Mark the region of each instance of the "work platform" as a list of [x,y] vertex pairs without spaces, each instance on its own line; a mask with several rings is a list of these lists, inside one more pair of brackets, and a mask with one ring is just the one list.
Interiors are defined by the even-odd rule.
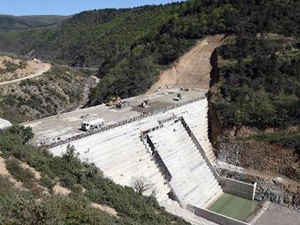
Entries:
[[[43,144],[47,145],[58,141],[59,140],[64,140],[83,133],[85,132],[80,130],[81,122],[87,120],[92,120],[98,118],[104,118],[106,125],[118,124],[116,123],[145,114],[149,114],[186,102],[190,101],[197,98],[201,98],[205,96],[206,91],[202,90],[195,90],[183,91],[174,89],[176,90],[168,90],[158,91],[152,94],[144,95],[122,100],[129,103],[128,107],[122,109],[118,109],[109,107],[104,104],[98,106],[76,110],[71,112],[66,113],[45,118],[25,123],[23,125],[32,127],[35,136],[33,142],[38,145]],[[149,107],[144,108],[138,106],[145,100],[150,100]],[[182,100],[176,100],[179,93],[182,97]]]

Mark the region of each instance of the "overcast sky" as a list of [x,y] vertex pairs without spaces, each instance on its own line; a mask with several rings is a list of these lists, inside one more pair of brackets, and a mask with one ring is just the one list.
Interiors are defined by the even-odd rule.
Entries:
[[69,15],[77,13],[86,10],[106,8],[123,8],[139,6],[143,5],[162,4],[173,2],[176,2],[176,0],[0,0],[0,14],[21,15]]

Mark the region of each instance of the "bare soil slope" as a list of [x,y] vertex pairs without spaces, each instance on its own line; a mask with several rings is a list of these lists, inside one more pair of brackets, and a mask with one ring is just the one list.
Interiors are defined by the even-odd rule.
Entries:
[[210,63],[210,58],[213,52],[217,47],[221,45],[224,35],[216,35],[212,36],[208,36],[204,39],[200,40],[191,50],[180,58],[176,64],[169,69],[165,71],[161,74],[159,80],[148,90],[148,94],[154,92],[159,88],[172,88],[176,87],[191,88],[199,88],[209,90],[210,74],[212,67]]
[[[86,78],[81,72],[76,72],[66,68],[52,67],[53,68],[43,75],[38,76],[38,73],[33,74],[22,78],[18,82],[8,81],[13,83],[2,85],[0,84],[0,118],[8,120],[12,123],[17,123],[40,118],[52,115],[55,115],[60,112],[67,109],[79,106],[81,104],[83,84]],[[41,66],[41,73],[43,70],[43,66]]]
[[23,61],[24,60],[15,59],[5,56],[1,57],[0,58],[0,86],[12,83],[19,82],[23,80],[33,78],[41,75],[45,73],[51,69],[51,64],[43,63],[37,60]]

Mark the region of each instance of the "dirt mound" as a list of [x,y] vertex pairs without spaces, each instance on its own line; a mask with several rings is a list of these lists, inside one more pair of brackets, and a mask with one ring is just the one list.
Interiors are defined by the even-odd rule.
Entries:
[[92,203],[89,205],[93,208],[98,209],[107,213],[118,218],[117,213],[118,212],[114,209],[108,206],[95,203]]
[[210,58],[213,52],[217,47],[221,45],[224,35],[216,35],[212,36],[208,36],[204,39],[199,41],[191,50],[180,58],[177,63],[169,69],[165,71],[161,74],[159,80],[148,90],[148,94],[154,92],[159,88],[176,88],[180,87],[193,89],[193,88],[209,90],[210,74],[212,67],[210,63]]
[[57,184],[53,189],[54,193],[56,194],[67,195],[71,193],[71,192],[70,190],[66,188],[61,186],[62,185]]

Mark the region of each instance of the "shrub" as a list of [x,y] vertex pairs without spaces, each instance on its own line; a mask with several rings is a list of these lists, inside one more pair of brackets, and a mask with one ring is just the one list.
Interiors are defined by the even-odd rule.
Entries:
[[13,183],[8,179],[10,178],[5,177],[0,175],[0,193],[5,192],[7,193],[8,192],[13,188]]
[[60,176],[60,184],[65,187],[70,188],[72,188],[76,183],[77,185],[77,180],[75,176],[71,174],[67,173],[65,174]]
[[56,184],[56,181],[48,176],[47,175],[43,175],[40,181],[40,184],[45,187],[49,189],[51,192],[53,188]]
[[23,140],[23,142],[24,144],[31,140],[34,136],[33,131],[32,133],[32,128],[30,127],[26,127],[18,125],[14,125],[16,126],[13,126],[7,129],[7,133],[8,132],[12,134],[19,135]]
[[17,159],[11,158],[7,160],[6,161],[6,165],[7,169],[13,176],[13,177],[19,181],[23,182],[23,184],[27,187],[32,187],[34,181],[34,177],[35,177],[33,172],[26,168],[23,168],[21,164]]

